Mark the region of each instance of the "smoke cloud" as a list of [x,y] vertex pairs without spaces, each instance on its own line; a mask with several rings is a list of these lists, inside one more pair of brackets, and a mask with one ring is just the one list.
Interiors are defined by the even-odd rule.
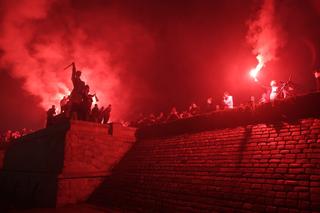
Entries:
[[[82,77],[90,87],[91,93],[97,93],[100,107],[113,104],[112,121],[122,118],[132,120],[141,112],[148,113],[168,112],[172,106],[176,106],[179,111],[186,110],[191,102],[195,102],[199,105],[212,95],[215,104],[221,104],[221,98],[224,91],[230,92],[234,97],[235,105],[246,102],[251,95],[259,97],[261,92],[249,76],[247,72],[257,64],[253,56],[262,55],[265,71],[258,77],[261,83],[272,79],[285,80],[293,72],[293,82],[308,86],[303,91],[309,91],[313,88],[314,79],[312,72],[315,66],[320,63],[318,58],[320,29],[319,23],[319,2],[315,0],[284,0],[280,1],[270,0],[259,1],[255,0],[205,0],[201,1],[191,0],[170,0],[166,1],[134,0],[113,1],[97,0],[1,0],[0,5],[0,69],[14,78],[10,84],[17,83],[16,97],[3,95],[11,87],[5,86],[1,87],[0,99],[23,99],[27,109],[14,109],[8,101],[3,101],[0,111],[0,116],[9,112],[13,116],[18,115],[30,113],[30,103],[38,102],[38,98],[28,103],[19,93],[22,80],[26,91],[40,98],[39,105],[46,110],[53,104],[58,105],[60,98],[72,90],[71,69],[62,69],[73,61],[82,72]],[[40,128],[43,124],[41,119],[33,128]],[[0,76],[0,85],[7,79]],[[44,112],[37,108],[36,115]],[[30,115],[25,120],[31,120]],[[22,120],[22,116],[15,116]]]
[[14,1],[9,0],[2,2],[4,10],[2,21],[2,29],[0,37],[0,47],[3,51],[1,66],[7,68],[13,77],[24,79],[24,89],[32,94],[41,97],[41,105],[45,110],[53,104],[58,106],[61,98],[72,90],[71,75],[71,69],[63,70],[64,67],[74,61],[78,69],[82,71],[82,77],[90,87],[91,93],[96,93],[100,101],[98,105],[105,106],[110,103],[114,106],[113,119],[119,119],[133,107],[129,104],[133,95],[137,96],[134,91],[147,91],[133,74],[133,64],[138,64],[152,54],[154,44],[151,36],[141,26],[118,13],[116,6],[110,5],[101,9],[98,4],[87,5],[77,1],[34,0],[35,1],[21,0]]
[[275,0],[264,0],[262,4],[260,9],[259,9],[255,18],[251,19],[248,23],[249,28],[247,38],[248,43],[252,46],[253,50],[253,54],[262,56],[263,63],[266,63],[272,60],[277,59],[277,52],[280,47],[283,47],[286,41],[284,37],[284,33],[281,26],[280,22],[277,22],[275,18]]

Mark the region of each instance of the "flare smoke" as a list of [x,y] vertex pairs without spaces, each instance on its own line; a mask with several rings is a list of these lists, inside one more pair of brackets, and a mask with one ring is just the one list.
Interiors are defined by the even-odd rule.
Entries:
[[21,0],[13,1],[7,0],[2,3],[4,8],[2,31],[0,37],[0,47],[4,53],[0,65],[8,70],[13,77],[24,79],[24,89],[30,93],[41,98],[41,106],[46,110],[53,104],[58,105],[61,98],[69,93],[72,88],[71,77],[71,70],[62,70],[66,65],[75,60],[77,68],[82,71],[82,77],[87,84],[89,84],[91,93],[96,93],[100,100],[99,105],[106,105],[110,103],[114,105],[113,118],[119,119],[119,114],[123,115],[130,107],[130,100],[132,88],[129,82],[125,83],[131,74],[123,75],[129,73],[130,59],[129,57],[124,64],[121,60],[127,48],[133,48],[135,44],[144,44],[143,50],[137,50],[136,54],[149,54],[152,48],[152,40],[144,30],[137,24],[128,20],[124,16],[119,17],[111,5],[106,9],[100,9],[97,5],[90,8],[75,7],[72,1],[35,0]]
[[277,59],[277,50],[284,45],[284,41],[283,34],[281,27],[275,20],[275,4],[274,0],[264,0],[261,6],[261,8],[257,13],[257,17],[249,21],[248,26],[249,24],[249,30],[247,35],[247,39],[248,43],[252,46],[253,50],[253,54],[260,58],[259,63],[255,69],[250,73],[255,78],[257,74],[269,61]]

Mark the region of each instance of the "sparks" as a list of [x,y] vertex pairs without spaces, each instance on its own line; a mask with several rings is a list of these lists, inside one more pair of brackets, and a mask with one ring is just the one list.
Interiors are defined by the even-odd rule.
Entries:
[[250,76],[253,78],[254,78],[255,81],[258,81],[257,76],[260,71],[264,66],[264,62],[263,58],[261,54],[257,55],[258,65],[253,69],[249,72]]

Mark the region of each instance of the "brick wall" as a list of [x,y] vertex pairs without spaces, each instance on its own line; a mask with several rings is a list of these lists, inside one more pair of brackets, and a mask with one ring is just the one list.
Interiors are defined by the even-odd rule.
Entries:
[[110,174],[111,169],[118,163],[123,156],[131,147],[135,140],[134,134],[136,129],[122,127],[120,124],[113,124],[113,131],[112,135],[106,134],[110,131],[107,126],[94,123],[80,122],[76,122],[77,124],[73,123],[66,135],[64,150],[64,161],[62,170],[58,177],[57,186],[58,184],[56,206],[63,206],[67,204],[73,204],[86,201],[91,194]]
[[1,208],[10,206],[30,208],[33,207],[53,207],[84,202],[90,195],[98,185],[102,183],[105,178],[110,175],[110,170],[113,168],[135,141],[134,133],[136,129],[130,128],[125,128],[118,124],[112,124],[114,131],[111,136],[108,126],[94,123],[76,121],[65,123],[54,126],[36,132],[18,139],[2,150],[3,157],[0,165],[4,164],[0,170],[0,212],[3,212]]
[[308,212],[320,210],[320,118],[310,118],[286,122],[275,122],[268,124],[245,125],[237,127],[167,136],[154,138],[140,138],[114,170],[112,175],[98,188],[90,199],[93,204],[117,208],[130,209],[142,211],[180,211],[227,212]]

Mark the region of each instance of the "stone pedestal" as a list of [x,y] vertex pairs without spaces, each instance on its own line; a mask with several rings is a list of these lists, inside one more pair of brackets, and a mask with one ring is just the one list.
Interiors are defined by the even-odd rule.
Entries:
[[110,135],[109,127],[111,126],[87,122],[77,121],[72,121],[69,123],[44,129],[21,138],[12,143],[3,156],[3,167],[0,173],[0,192],[1,196],[6,202],[21,207],[48,207],[61,206],[85,201],[104,179],[112,173],[112,169],[129,149],[135,141],[135,129],[123,127],[118,124],[112,124],[114,134]]

